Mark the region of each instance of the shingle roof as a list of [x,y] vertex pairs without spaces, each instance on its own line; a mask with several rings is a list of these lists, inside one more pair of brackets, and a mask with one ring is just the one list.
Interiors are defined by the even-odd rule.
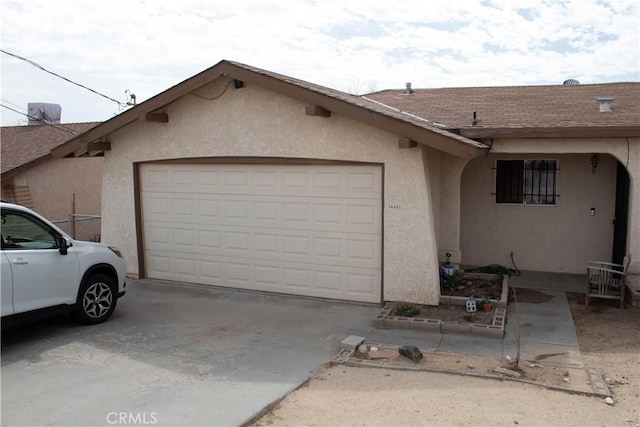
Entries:
[[145,120],[146,115],[158,112],[181,97],[221,77],[233,79],[257,86],[296,99],[309,105],[319,106],[329,111],[379,128],[428,146],[463,157],[472,157],[483,155],[488,148],[486,144],[464,137],[435,126],[428,121],[402,113],[360,97],[272,72],[236,62],[223,60],[212,67],[174,86],[103,123],[79,137],[74,138],[52,152],[55,157],[82,155],[90,150],[89,144],[108,138],[109,134],[140,119]]
[[51,156],[51,149],[63,143],[78,134],[82,133],[98,124],[98,122],[87,122],[56,125],[16,126],[1,128],[0,140],[1,154],[0,159],[2,177],[6,178],[11,172],[42,160]]
[[[449,88],[433,89],[414,89],[413,94],[406,94],[404,89],[382,91],[366,95],[365,97],[403,111],[444,125],[449,128],[474,129],[541,129],[584,128],[588,133],[588,129],[640,127],[640,83],[608,83],[600,84],[538,86]],[[596,98],[614,98],[611,112],[600,112]],[[472,124],[474,111],[477,118],[477,125]]]

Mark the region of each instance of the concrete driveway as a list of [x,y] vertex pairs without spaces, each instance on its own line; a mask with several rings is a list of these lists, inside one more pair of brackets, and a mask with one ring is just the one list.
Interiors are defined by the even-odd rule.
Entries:
[[366,336],[380,307],[322,301],[238,291],[174,285],[152,280],[130,281],[127,295],[121,299],[113,317],[103,325],[81,327],[61,317],[4,333],[2,340],[2,425],[176,425],[187,426],[241,425],[264,408],[299,386],[336,356],[341,339],[352,334]]

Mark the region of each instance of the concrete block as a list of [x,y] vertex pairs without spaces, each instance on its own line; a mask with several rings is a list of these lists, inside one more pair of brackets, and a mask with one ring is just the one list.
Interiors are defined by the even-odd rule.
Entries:
[[345,349],[354,350],[364,342],[365,338],[360,336],[350,335],[341,341],[340,346],[341,349]]
[[492,325],[497,327],[504,328],[506,316],[506,309],[502,308],[497,308],[494,314]]
[[440,329],[441,333],[448,333],[467,334],[471,334],[471,324],[467,323],[451,321],[442,321],[440,324]]
[[440,330],[440,326],[441,320],[437,319],[417,318],[411,318],[409,324],[409,329],[439,332]]
[[386,316],[387,315],[381,314],[380,314],[376,316],[373,321],[373,327],[378,328],[383,328],[384,326],[384,320]]
[[409,322],[410,318],[406,317],[398,316],[387,316],[384,320],[384,327],[391,329],[409,329]]
[[504,368],[500,367],[495,367],[494,372],[502,374],[511,377],[516,378],[520,378],[521,374],[519,372]]
[[502,282],[502,291],[500,300],[495,302],[495,306],[506,308],[508,304],[508,297],[509,287],[508,289],[509,276],[507,275],[503,275]]

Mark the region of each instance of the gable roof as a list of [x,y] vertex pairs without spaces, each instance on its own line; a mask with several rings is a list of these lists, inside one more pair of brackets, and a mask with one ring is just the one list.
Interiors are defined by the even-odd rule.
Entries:
[[[461,135],[471,138],[520,137],[627,137],[640,136],[640,83],[608,83],[604,84],[499,87],[446,88],[436,89],[414,89],[413,93],[407,95],[405,90],[386,90],[366,95],[366,97],[386,105],[442,124],[448,128],[459,128]],[[600,112],[596,98],[614,98],[610,112]],[[477,124],[473,124],[473,114],[476,113]]]
[[80,134],[97,125],[99,122],[87,122],[85,123],[75,123],[56,125],[42,125],[2,127],[0,137],[1,143],[0,162],[1,178],[5,179],[29,169],[47,160],[52,158],[51,150],[68,140],[76,134]]
[[462,157],[476,157],[484,154],[489,147],[485,144],[456,134],[435,126],[427,120],[400,112],[359,96],[349,94],[236,62],[223,60],[212,67],[147,100],[57,147],[53,151],[54,157],[83,156],[91,152],[106,149],[105,141],[109,134],[138,120],[147,120],[150,114],[160,112],[163,108],[185,95],[221,77],[226,77],[269,90],[353,119],[390,132],[424,145]]

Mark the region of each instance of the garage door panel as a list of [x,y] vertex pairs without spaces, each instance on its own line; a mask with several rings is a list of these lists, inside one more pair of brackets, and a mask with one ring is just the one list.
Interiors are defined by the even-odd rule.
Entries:
[[250,233],[243,231],[227,231],[223,232],[223,248],[228,251],[235,252],[239,252],[243,253],[247,256],[251,256],[250,252],[249,240],[250,242]]
[[337,266],[346,267],[350,265],[362,268],[377,268],[380,264],[381,253],[378,239],[365,234],[332,232],[319,232],[312,236],[303,230],[287,230],[267,229],[247,230],[241,227],[229,227],[225,230],[197,228],[177,227],[173,224],[148,226],[146,249],[160,252],[171,253],[175,251],[183,253],[199,253],[221,257],[230,256],[259,260],[288,260],[313,264],[330,263]]
[[236,261],[231,262],[227,262],[226,265],[227,277],[227,281],[231,283],[235,286],[245,287],[250,285],[251,281],[251,264],[248,262]]
[[203,279],[202,283],[215,284],[221,284],[225,276],[225,263],[221,261],[213,260],[206,260],[199,260],[200,274],[200,278]]
[[197,262],[191,257],[175,257],[174,262],[174,266],[173,270],[179,275],[185,278],[188,278],[188,281],[192,281],[198,277],[196,269]]
[[359,299],[359,296],[366,297],[375,291],[379,277],[373,274],[363,272],[361,273],[349,273],[345,276],[347,282],[345,292],[354,299]]
[[255,283],[256,283],[256,289],[270,290],[275,292],[279,291],[281,274],[281,267],[272,265],[258,264],[254,264],[253,270]]
[[217,230],[198,230],[198,250],[205,249],[222,249],[222,232]]
[[198,199],[198,213],[200,216],[212,218],[217,218],[221,217],[222,213],[222,200],[216,199]]
[[195,165],[165,165],[141,166],[142,210],[147,277],[293,294],[372,302],[379,302],[381,298],[381,232],[382,228],[381,183],[381,167],[372,166]]
[[175,228],[173,233],[174,237],[174,243],[179,246],[185,246],[191,248],[196,245],[196,241],[195,230],[186,228]]
[[[174,280],[244,289],[275,292],[329,298],[353,300],[376,303],[380,301],[378,289],[381,278],[379,272],[351,267],[346,271],[340,267],[298,263],[281,262],[277,260],[256,262],[230,256],[222,260],[196,253],[192,258],[178,257],[172,255],[151,257],[157,268],[153,278],[168,280]],[[193,278],[194,262],[197,279]]]
[[308,268],[288,267],[283,267],[283,279],[282,290],[286,293],[291,293],[306,294],[310,285],[310,277],[311,273]]

